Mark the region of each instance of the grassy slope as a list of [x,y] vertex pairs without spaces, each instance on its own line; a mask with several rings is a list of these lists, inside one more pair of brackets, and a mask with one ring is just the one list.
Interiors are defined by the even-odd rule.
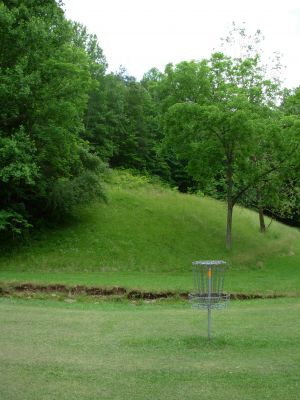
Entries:
[[267,235],[258,234],[258,219],[256,213],[237,207],[234,212],[233,237],[233,251],[228,253],[225,248],[226,205],[212,199],[180,194],[157,186],[150,185],[142,179],[119,173],[114,175],[114,184],[108,187],[108,204],[98,204],[78,210],[77,220],[67,227],[45,232],[28,245],[0,258],[0,281],[25,280],[75,284],[79,283],[105,285],[115,284],[148,289],[189,289],[191,283],[190,270],[192,261],[199,259],[223,259],[229,262],[232,267],[231,279],[227,288],[234,291],[281,291],[293,294],[299,290],[300,274],[300,232],[273,221]]
[[213,313],[213,341],[209,344],[206,338],[206,312],[197,312],[182,304],[168,305],[98,304],[85,305],[60,303],[51,301],[0,299],[0,351],[1,355],[0,372],[0,396],[2,400],[67,399],[165,399],[248,400],[267,399],[280,400],[285,399],[294,400],[299,399],[300,352],[299,329],[299,299],[282,299],[232,303],[227,311]]

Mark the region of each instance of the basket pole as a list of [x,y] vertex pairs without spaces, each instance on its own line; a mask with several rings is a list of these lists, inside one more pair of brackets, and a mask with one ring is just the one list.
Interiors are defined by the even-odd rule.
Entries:
[[208,269],[208,339],[211,340],[211,293],[212,275],[212,270],[210,266]]

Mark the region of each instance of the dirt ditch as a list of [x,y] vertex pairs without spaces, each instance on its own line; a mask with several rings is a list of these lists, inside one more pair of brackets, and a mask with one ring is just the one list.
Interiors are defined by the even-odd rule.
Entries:
[[[0,296],[7,296],[15,294],[20,294],[29,295],[37,293],[47,293],[51,294],[58,293],[67,296],[81,296],[79,295],[98,297],[118,297],[131,300],[147,300],[168,299],[173,298],[188,299],[188,292],[180,292],[164,291],[156,292],[152,291],[130,290],[123,287],[115,286],[110,288],[104,287],[88,287],[83,285],[69,286],[58,284],[45,285],[29,283],[22,284],[2,286],[0,286]],[[230,299],[237,300],[262,299],[284,297],[283,295],[277,294],[256,294],[234,293],[230,295]]]

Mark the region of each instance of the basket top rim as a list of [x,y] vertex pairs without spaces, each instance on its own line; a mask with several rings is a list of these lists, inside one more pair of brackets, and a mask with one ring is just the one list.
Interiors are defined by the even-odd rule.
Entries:
[[201,260],[199,261],[195,261],[191,263],[194,265],[219,265],[226,264],[226,262],[222,260]]

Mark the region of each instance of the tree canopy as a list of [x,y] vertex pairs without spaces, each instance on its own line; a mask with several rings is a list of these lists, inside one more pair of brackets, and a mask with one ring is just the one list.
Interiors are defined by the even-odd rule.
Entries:
[[[19,1],[8,1],[0,3],[0,27],[1,33],[0,56],[0,138],[1,142],[0,159],[0,184],[1,190],[0,207],[1,217],[0,229],[9,229],[16,234],[37,219],[61,216],[66,210],[66,193],[58,200],[58,187],[64,182],[69,185],[75,186],[80,190],[80,177],[89,173],[91,188],[91,196],[102,193],[100,182],[96,172],[100,167],[100,161],[90,152],[88,143],[79,136],[84,129],[83,118],[87,105],[91,84],[90,57],[76,42],[74,28],[65,18],[62,10],[54,0],[45,2],[32,0],[27,2]],[[72,192],[68,204],[75,203]],[[86,194],[87,185],[81,191]]]
[[[61,2],[33,0],[11,0],[0,2],[0,191],[0,231],[15,235],[44,222],[62,219],[71,214],[77,204],[105,197],[102,174],[106,167],[131,169],[137,173],[154,175],[185,192],[200,192],[226,201],[228,209],[227,232],[227,248],[231,247],[231,230],[234,205],[238,203],[258,210],[261,231],[265,230],[263,217],[265,212],[299,224],[299,175],[300,89],[283,90],[278,78],[270,76],[261,61],[259,48],[260,32],[249,38],[243,29],[234,28],[224,42],[230,46],[239,34],[243,44],[238,58],[228,55],[225,50],[213,53],[209,59],[184,61],[176,65],[168,64],[163,72],[153,67],[139,82],[123,68],[113,73],[108,71],[107,61],[96,36],[89,33],[83,25],[65,19]],[[280,63],[275,66],[280,71]]]

